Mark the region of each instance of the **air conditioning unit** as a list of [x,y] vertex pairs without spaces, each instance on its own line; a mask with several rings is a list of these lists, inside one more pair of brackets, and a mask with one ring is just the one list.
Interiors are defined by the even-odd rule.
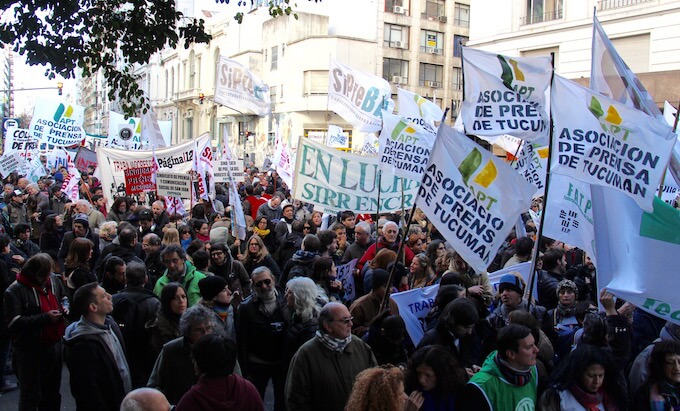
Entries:
[[426,87],[439,88],[441,87],[441,83],[437,81],[425,81],[424,84]]
[[443,15],[440,15],[439,18],[439,22],[443,23],[447,23],[447,16]]
[[439,49],[437,49],[433,47],[427,47],[426,50],[427,53],[432,54],[438,54],[437,51]]
[[398,84],[403,84],[406,82],[404,77],[398,76],[393,76],[392,78],[392,82]]
[[397,48],[401,49],[405,48],[405,44],[404,43],[400,41],[396,41],[395,43],[394,41],[394,47]]
[[393,13],[398,14],[405,14],[405,10],[404,7],[395,5],[393,8]]

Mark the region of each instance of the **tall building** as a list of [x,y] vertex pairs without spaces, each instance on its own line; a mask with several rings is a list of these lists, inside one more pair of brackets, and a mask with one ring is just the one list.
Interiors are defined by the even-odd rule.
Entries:
[[14,86],[14,59],[12,49],[10,45],[5,45],[5,47],[0,50],[0,90],[4,90],[0,94],[0,118],[9,117],[13,117],[18,113],[14,113],[14,94],[13,90]]

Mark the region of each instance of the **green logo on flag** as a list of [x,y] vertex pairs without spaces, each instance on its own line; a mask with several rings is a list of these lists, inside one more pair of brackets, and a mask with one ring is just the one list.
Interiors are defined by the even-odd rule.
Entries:
[[651,238],[661,241],[680,245],[680,211],[667,204],[657,197],[654,197],[653,207],[654,211],[651,213],[643,212],[640,225],[640,236]]

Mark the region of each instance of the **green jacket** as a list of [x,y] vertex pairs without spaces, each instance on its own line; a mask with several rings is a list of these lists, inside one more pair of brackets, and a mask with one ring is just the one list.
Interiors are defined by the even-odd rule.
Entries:
[[531,367],[531,378],[530,382],[523,386],[518,386],[514,385],[505,379],[498,368],[495,359],[498,351],[493,351],[486,359],[480,371],[475,374],[467,384],[475,386],[482,391],[490,409],[497,410],[532,411],[535,409],[537,391],[537,371],[535,366]]
[[[201,299],[198,283],[201,279],[205,278],[205,275],[195,269],[192,263],[188,261],[185,261],[186,268],[186,272],[182,281],[179,281],[185,290],[188,302],[188,307],[190,307],[197,303]],[[154,293],[160,298],[162,288],[170,282],[171,282],[167,275],[167,268],[161,277],[157,281],[154,288]]]

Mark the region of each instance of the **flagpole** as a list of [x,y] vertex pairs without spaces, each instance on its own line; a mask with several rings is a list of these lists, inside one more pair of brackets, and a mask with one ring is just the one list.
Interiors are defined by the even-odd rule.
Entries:
[[[549,193],[550,177],[550,173],[553,144],[553,128],[552,105],[551,106],[549,135],[548,156],[546,170],[546,175],[545,192],[541,217],[538,229],[537,238],[534,244],[530,269],[530,276],[531,276],[527,301],[527,309],[530,313],[531,307],[531,302],[533,295],[533,290],[536,279],[536,268],[540,242],[542,237],[547,205],[548,201],[547,200]],[[551,76],[551,88],[554,77],[554,53],[551,53],[551,62],[553,66],[553,70]]]
[[[665,176],[668,168],[668,164],[664,169],[664,174],[663,172],[662,177],[659,188],[658,197],[661,198],[665,181]],[[676,111],[673,128],[672,130],[675,134],[678,124],[679,117],[680,111],[680,100],[678,103],[678,108]]]

